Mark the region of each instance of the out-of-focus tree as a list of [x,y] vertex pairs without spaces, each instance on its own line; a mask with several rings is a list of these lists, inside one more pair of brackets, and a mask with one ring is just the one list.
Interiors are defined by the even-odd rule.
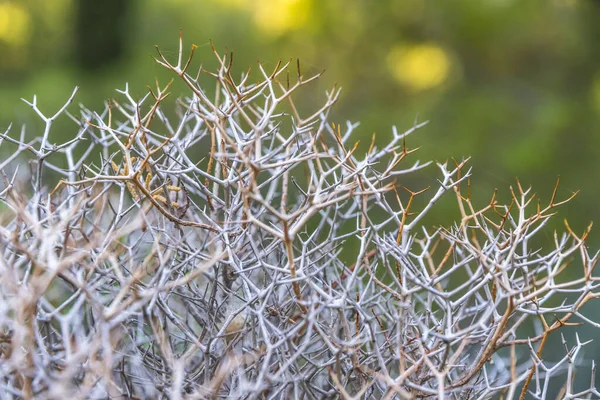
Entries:
[[127,17],[134,14],[130,12],[134,0],[109,0],[99,1],[77,0],[75,8],[75,58],[79,66],[87,70],[94,70],[112,64],[124,54],[126,38],[128,34],[127,29]]

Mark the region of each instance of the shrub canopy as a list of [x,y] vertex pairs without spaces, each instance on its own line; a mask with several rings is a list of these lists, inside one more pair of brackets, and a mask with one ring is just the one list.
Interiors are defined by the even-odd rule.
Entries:
[[[593,274],[599,255],[587,252],[587,232],[555,234],[553,248],[536,248],[531,245],[557,207],[566,201],[555,196],[540,203],[530,189],[511,187],[512,203],[502,206],[494,195],[484,208],[476,208],[471,201],[468,161],[432,164],[409,161],[414,151],[405,142],[423,123],[400,134],[395,128],[388,144],[381,149],[372,144],[362,157],[352,139],[356,123],[336,124],[328,116],[340,92],[336,87],[327,93],[326,102],[305,116],[297,110],[292,96],[317,77],[304,78],[298,61],[294,73],[287,62],[236,78],[231,74],[232,55],[214,52],[220,67],[215,71],[189,71],[194,49],[186,59],[181,41],[178,58],[172,62],[159,52],[156,61],[189,87],[188,95],[178,101],[175,120],[162,109],[171,83],[151,89],[143,99],[134,100],[127,87],[99,113],[80,107],[78,117],[68,111],[76,93],[51,117],[37,107],[35,96],[29,105],[45,124],[42,135],[31,142],[9,130],[0,136],[3,144],[17,147],[0,165],[4,178],[0,198],[5,208],[0,234],[0,328],[2,332],[0,367],[2,391],[13,398],[139,398],[270,397],[485,398],[502,394],[547,398],[552,377],[559,377],[566,398],[599,395],[594,384],[578,389],[572,377],[583,342],[564,343],[565,356],[557,362],[544,361],[544,347],[550,334],[578,320],[597,327],[580,310],[598,295],[598,278]],[[423,218],[443,195],[454,196],[461,218],[449,227],[424,227]],[[438,168],[438,186],[416,192],[404,186],[405,175],[426,168]],[[52,123],[66,115],[78,126],[72,140],[54,144]],[[212,78],[215,92],[209,93],[199,77]],[[576,279],[565,272],[578,269]]]

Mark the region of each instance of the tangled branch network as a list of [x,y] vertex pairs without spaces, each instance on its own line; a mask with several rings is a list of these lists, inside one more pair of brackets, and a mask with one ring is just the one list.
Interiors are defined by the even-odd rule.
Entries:
[[[218,70],[189,73],[194,48],[186,60],[181,39],[178,59],[173,63],[159,51],[156,61],[188,86],[188,96],[178,101],[176,118],[164,109],[169,87],[157,86],[138,102],[126,88],[99,113],[80,107],[78,117],[68,111],[76,93],[51,117],[38,108],[35,97],[28,104],[44,123],[43,135],[31,141],[8,130],[0,138],[12,154],[0,162],[3,179],[0,188],[0,390],[4,399],[125,398],[168,399],[233,398],[454,398],[547,398],[558,378],[562,398],[600,397],[595,388],[593,364],[591,383],[580,389],[573,379],[583,341],[563,339],[562,360],[548,362],[543,351],[549,337],[575,322],[599,327],[581,312],[584,305],[598,297],[597,254],[590,255],[586,243],[587,231],[579,235],[569,228],[547,248],[532,248],[531,244],[560,204],[556,189],[548,203],[534,201],[532,193],[516,184],[510,205],[500,205],[495,197],[481,210],[471,204],[467,161],[438,165],[439,187],[413,192],[401,185],[404,175],[435,164],[405,164],[411,153],[405,141],[421,124],[399,134],[395,129],[389,143],[379,150],[373,143],[362,159],[351,137],[356,124],[334,125],[327,118],[340,90],[328,91],[325,104],[308,116],[300,115],[292,96],[317,77],[303,78],[299,64],[291,79],[287,64],[243,74],[239,80],[232,76],[231,56],[215,53]],[[461,218],[450,227],[424,228],[423,218],[444,194],[455,198]],[[78,132],[68,141],[54,145],[56,119],[70,117]],[[212,78],[211,95],[199,83]]]

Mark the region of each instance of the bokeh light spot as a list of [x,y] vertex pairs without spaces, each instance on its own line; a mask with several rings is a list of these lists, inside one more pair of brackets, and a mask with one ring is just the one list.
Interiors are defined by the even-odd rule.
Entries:
[[19,46],[24,44],[29,40],[30,24],[30,16],[27,10],[15,3],[7,2],[5,3],[0,3],[0,40],[14,46]]
[[431,44],[424,44],[409,47],[401,46],[393,48],[389,53],[387,59],[390,71],[395,79],[400,83],[416,91],[420,91],[433,88],[443,83],[447,78],[450,72],[451,62],[449,56],[441,47]]
[[263,31],[272,35],[278,35],[301,26],[307,21],[310,11],[310,1],[306,0],[257,0],[252,2],[252,8],[254,15],[254,23]]

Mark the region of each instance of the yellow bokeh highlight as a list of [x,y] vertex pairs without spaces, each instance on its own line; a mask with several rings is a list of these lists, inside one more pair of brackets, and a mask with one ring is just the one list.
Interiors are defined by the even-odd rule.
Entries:
[[28,11],[24,8],[14,3],[8,2],[4,3],[0,3],[0,40],[14,46],[19,46],[24,44],[28,41],[29,37],[31,21]]
[[446,81],[450,72],[451,66],[451,61],[449,55],[440,47],[434,44],[421,44],[413,46],[398,46],[392,49],[388,54],[387,60],[389,69],[394,78],[403,85],[415,91],[421,91],[430,89],[440,85]]
[[309,0],[254,0],[248,2],[253,15],[253,19],[258,28],[267,33],[273,35],[279,35],[288,31],[292,30],[305,24],[309,17],[311,5]]

